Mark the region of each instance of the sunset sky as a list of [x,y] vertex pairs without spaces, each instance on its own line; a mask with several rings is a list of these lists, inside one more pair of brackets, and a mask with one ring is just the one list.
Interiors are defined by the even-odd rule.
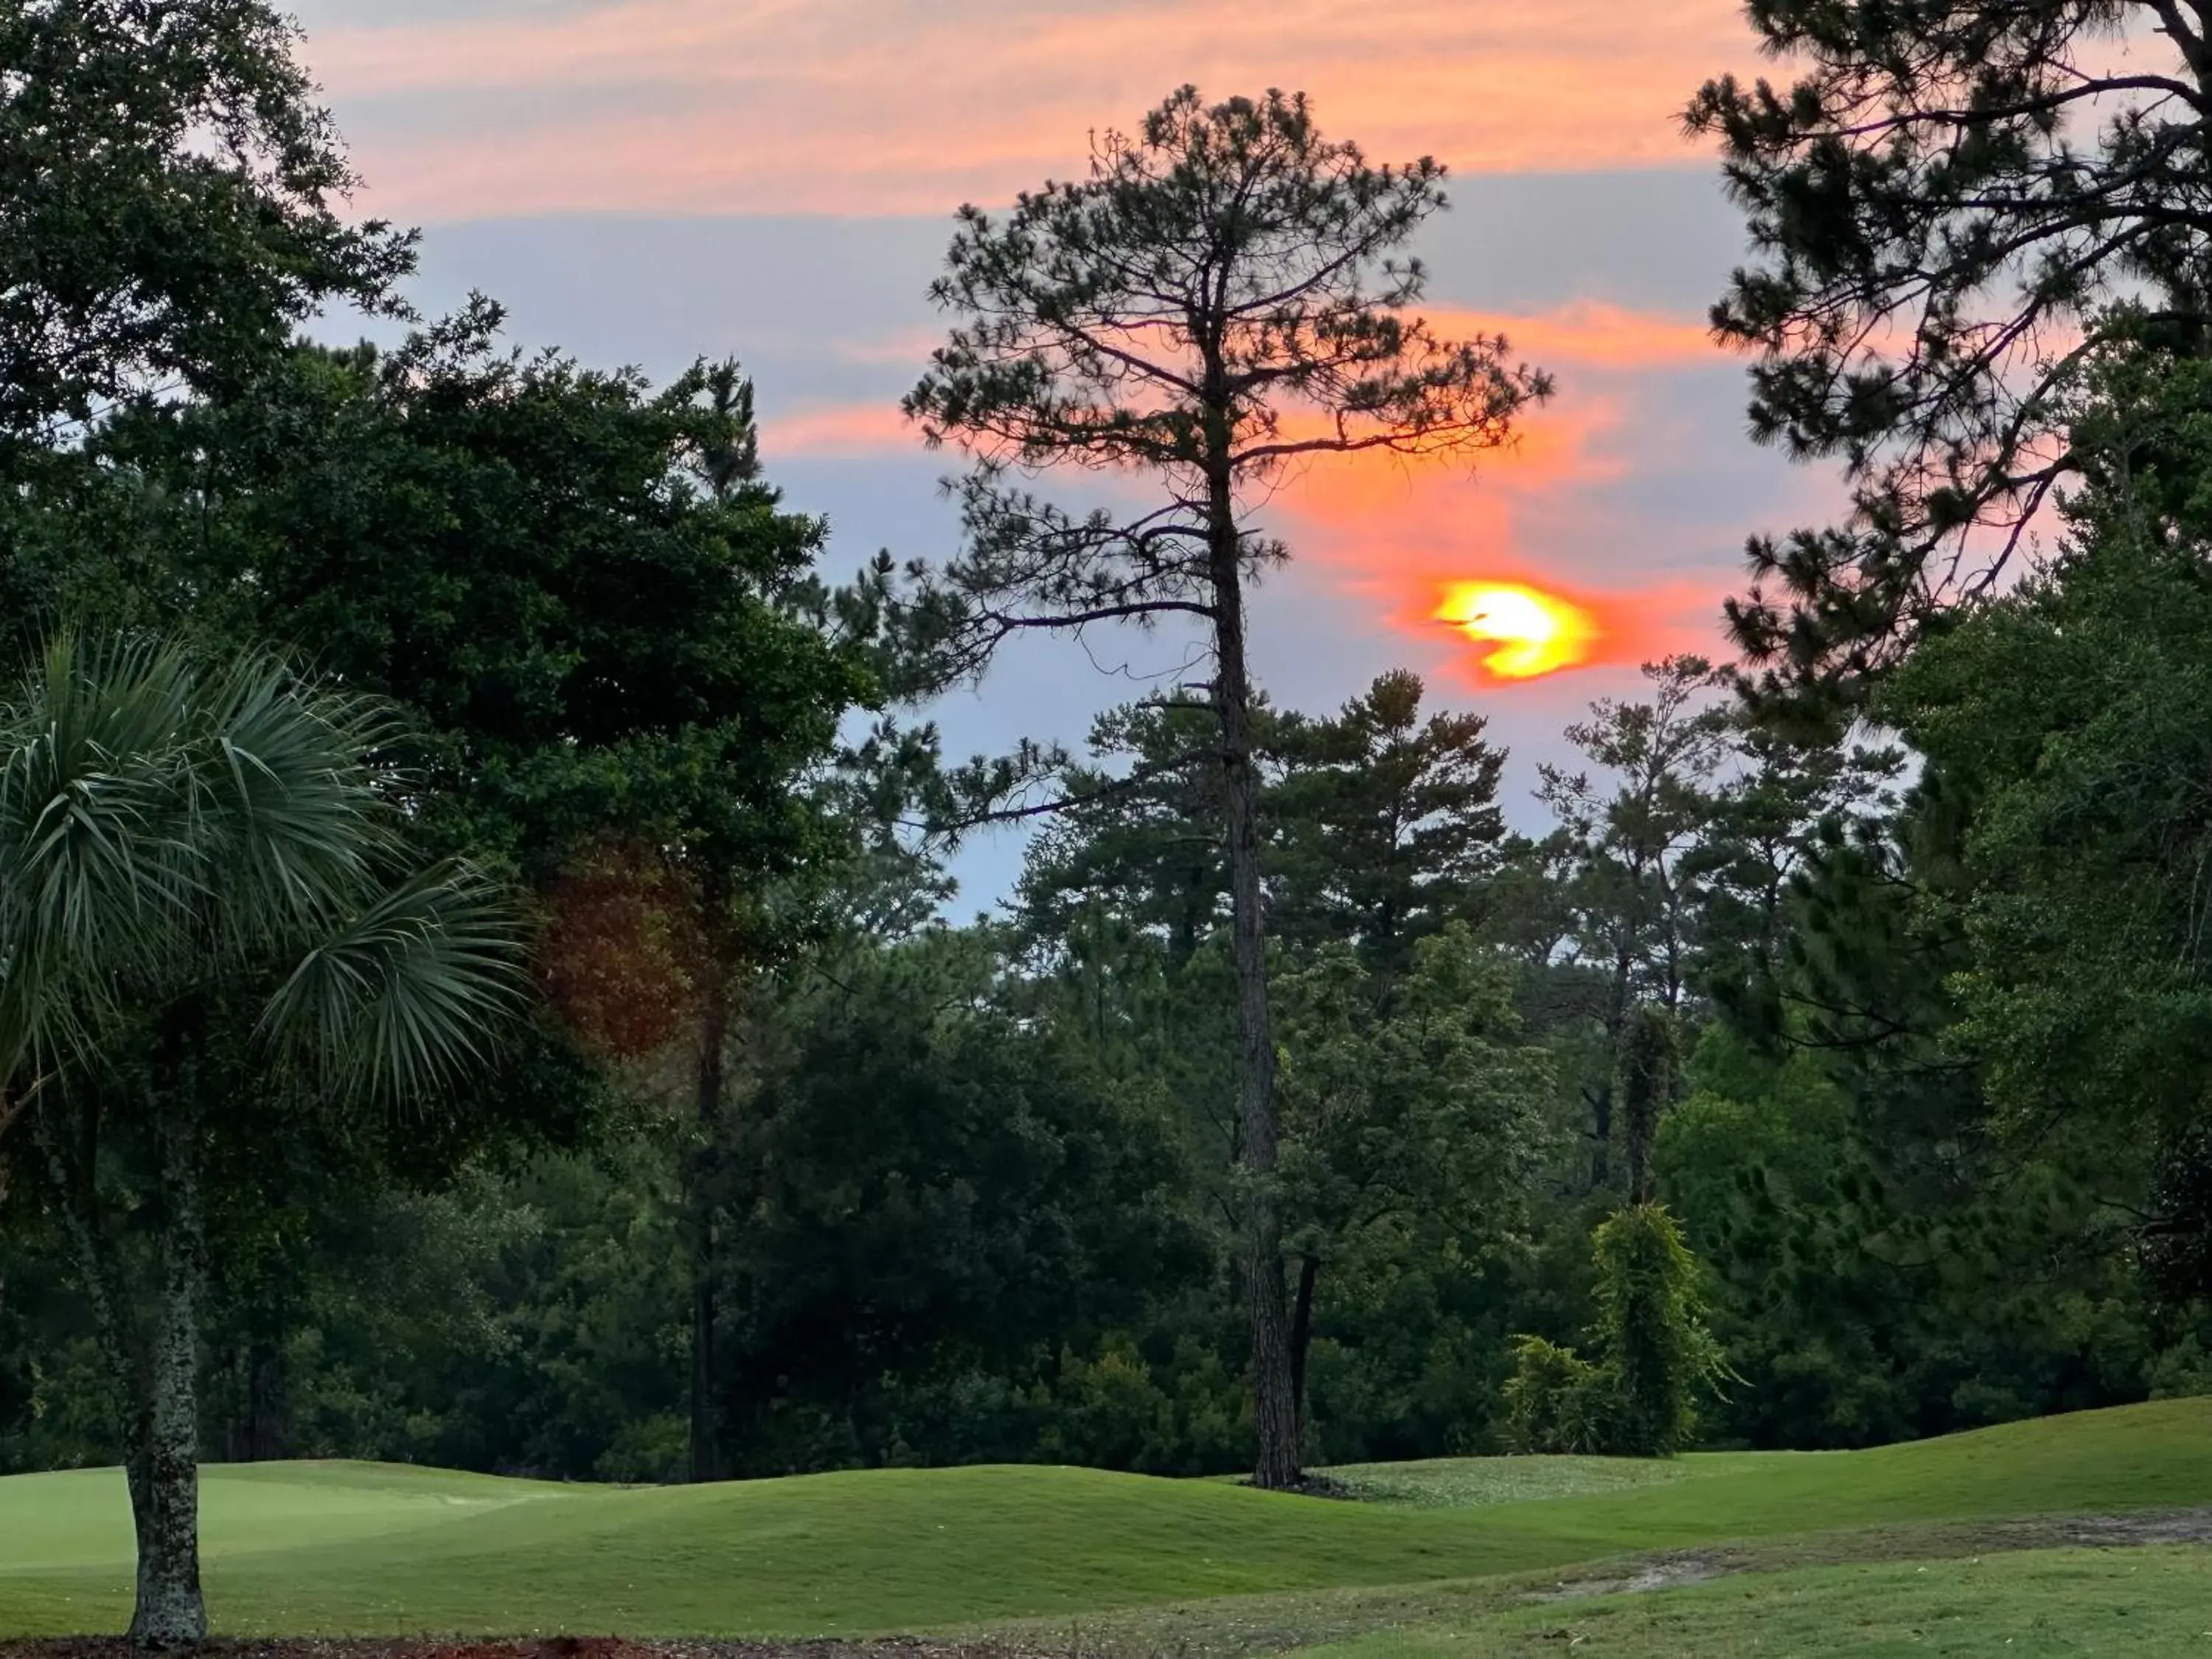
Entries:
[[[1528,421],[1522,448],[1475,470],[1382,464],[1316,467],[1268,504],[1266,522],[1291,544],[1295,563],[1260,597],[1254,642],[1259,679],[1281,704],[1327,709],[1401,663],[1424,672],[1439,700],[1483,709],[1515,753],[1509,809],[1526,826],[1534,762],[1559,757],[1558,728],[1593,697],[1632,690],[1638,657],[1718,647],[1718,604],[1739,582],[1744,536],[1822,516],[1837,497],[1833,480],[1753,448],[1744,436],[1742,364],[1710,343],[1702,320],[1741,248],[1711,157],[1681,138],[1676,112],[1707,76],[1760,67],[1736,0],[304,0],[308,56],[369,183],[362,210],[425,227],[418,303],[438,310],[480,289],[510,307],[516,340],[665,377],[700,354],[737,353],[757,380],[767,468],[796,506],[830,515],[838,571],[886,545],[902,558],[950,551],[953,524],[934,486],[950,459],[925,453],[895,409],[942,328],[924,299],[959,203],[1004,204],[1020,188],[1079,172],[1094,128],[1130,125],[1182,82],[1216,96],[1276,86],[1310,93],[1324,130],[1388,161],[1432,154],[1452,168],[1454,208],[1424,240],[1438,321],[1506,331],[1520,356],[1555,373],[1561,394]],[[1034,644],[938,713],[955,754],[1000,748],[1023,736],[1079,740],[1096,709],[1141,693],[1176,655],[1138,639],[1113,650]],[[1571,595],[1607,629],[1593,665],[1508,685],[1485,684],[1480,649],[1431,618],[1447,584],[1479,576]],[[963,859],[969,902],[994,896],[1016,858],[1006,842]]]

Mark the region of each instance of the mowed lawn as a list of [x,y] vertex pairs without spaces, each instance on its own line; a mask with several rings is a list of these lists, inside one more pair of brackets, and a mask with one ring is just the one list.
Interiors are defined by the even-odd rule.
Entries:
[[[693,1488],[619,1490],[545,1485],[378,1466],[296,1464],[209,1468],[204,1481],[207,1578],[214,1620],[224,1633],[528,1632],[559,1630],[652,1634],[824,1634],[929,1631],[1021,1618],[1079,1619],[1116,1609],[1224,1596],[1425,1583],[1565,1566],[1629,1552],[1741,1539],[1771,1540],[1845,1528],[2212,1504],[2212,1401],[2191,1401],[2081,1414],[1859,1454],[1714,1454],[1662,1469],[1575,1460],[1481,1460],[1358,1471],[1353,1479],[1386,1501],[1352,1503],[1257,1493],[1235,1486],[1043,1468],[870,1472]],[[120,1476],[92,1472],[0,1480],[0,1637],[116,1629],[128,1618],[130,1530]]]
[[2212,1553],[2194,1547],[2027,1552],[1946,1562],[1839,1566],[1740,1577],[1696,1589],[1608,1596],[1580,1603],[1541,1605],[1393,1629],[1304,1650],[1303,1659],[1536,1659],[1571,1652],[1579,1659],[1740,1659],[1748,1656],[1796,1656],[1822,1659],[1896,1659],[1938,1654],[1948,1659],[2060,1659],[2090,1654],[2167,1659],[2212,1651],[2212,1599],[2205,1590]]

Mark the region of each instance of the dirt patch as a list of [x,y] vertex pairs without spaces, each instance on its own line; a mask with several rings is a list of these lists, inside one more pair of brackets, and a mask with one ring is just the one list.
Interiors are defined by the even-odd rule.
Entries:
[[[744,1642],[563,1637],[485,1641],[431,1638],[213,1639],[196,1650],[197,1659],[1040,1659],[1036,1651],[1011,1644],[935,1643],[915,1640]],[[127,1640],[118,1637],[0,1641],[0,1659],[143,1659]]]
[[1553,1602],[1692,1585],[1729,1576],[1803,1567],[1891,1560],[1948,1559],[2013,1551],[2212,1543],[2212,1506],[2100,1516],[2057,1516],[1838,1532],[1778,1547],[1747,1546],[1666,1552],[1594,1565],[1589,1574],[1562,1579],[1556,1586],[1526,1594],[1526,1601]]
[[1682,1551],[1639,1559],[1626,1573],[1564,1581],[1554,1589],[1532,1592],[1524,1599],[1539,1602],[1553,1602],[1690,1586],[1731,1574],[1758,1570],[1745,1563],[1709,1552]]

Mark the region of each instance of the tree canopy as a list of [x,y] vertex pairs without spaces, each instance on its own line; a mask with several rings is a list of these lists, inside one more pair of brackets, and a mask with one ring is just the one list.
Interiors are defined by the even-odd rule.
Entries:
[[2204,141],[2212,111],[2212,23],[2194,0],[2040,0],[1960,6],[1945,0],[1756,0],[1748,15],[1761,46],[1797,70],[1783,84],[1725,76],[1707,83],[1688,106],[1690,130],[1720,140],[1729,192],[1742,207],[1753,254],[1711,313],[1719,336],[1753,353],[1751,431],[1796,457],[1837,460],[1853,493],[1850,523],[1751,542],[1756,586],[1729,612],[1736,639],[1778,691],[1809,679],[1849,688],[1896,661],[1934,611],[1998,585],[2034,515],[2075,465],[2064,424],[2066,372],[2113,333],[2112,303],[2146,296],[2148,309],[2128,321],[2189,352],[2201,351],[2208,312],[2203,272],[2212,198]]

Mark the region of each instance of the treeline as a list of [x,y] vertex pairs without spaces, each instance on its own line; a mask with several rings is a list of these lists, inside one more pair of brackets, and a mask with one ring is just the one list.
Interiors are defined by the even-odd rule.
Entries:
[[[1284,556],[1243,515],[1287,466],[1353,450],[1475,453],[1506,441],[1551,390],[1499,340],[1433,338],[1399,248],[1443,199],[1436,165],[1382,170],[1319,135],[1302,99],[1169,100],[1079,183],[961,218],[938,298],[950,329],[906,408],[927,437],[967,449],[966,552],[946,564],[824,574],[823,525],[781,504],[738,365],[702,362],[666,386],[509,346],[489,301],[379,350],[300,341],[326,307],[403,315],[413,240],[343,213],[350,175],[279,19],[252,0],[0,9],[1,595],[12,621],[0,714],[0,1469],[125,1462],[146,1529],[201,1457],[355,1456],[585,1479],[653,1480],[902,1463],[1042,1459],[1292,1484],[1304,1465],[1503,1449],[1854,1445],[2212,1386],[2207,854],[2212,854],[2212,404],[2191,191],[2140,183],[2208,152],[2129,122],[2087,160],[2052,137],[2048,89],[2078,96],[2064,8],[1761,11],[1769,41],[1810,55],[1800,96],[1716,82],[1692,116],[1723,141],[1759,253],[1717,322],[1753,348],[1759,433],[1844,462],[1860,499],[1850,526],[1753,548],[1762,587],[1731,608],[1737,664],[1675,657],[1565,732],[1539,836],[1508,829],[1502,750],[1401,671],[1331,713],[1276,708],[1246,674],[1245,594]],[[1193,630],[1205,668],[1099,720],[1087,746],[948,768],[912,707],[986,671],[1001,640],[1138,621]],[[273,860],[221,876],[202,836],[216,777],[254,847],[337,780],[370,846],[296,926],[310,872]],[[1036,823],[1017,894],[989,921],[948,925],[945,847],[1012,817]],[[369,1099],[267,1040],[299,1010],[322,1051],[435,1031],[439,1057]],[[199,691],[236,660],[299,739],[284,778]],[[1135,479],[1134,517],[1056,507],[1025,480],[1067,462]],[[1854,169],[1855,148],[1947,118],[2006,140]],[[173,835],[135,841],[114,800],[157,772],[181,780]],[[487,962],[512,950],[514,1006],[391,961]],[[2022,247],[2045,247],[2008,333],[1978,313]],[[184,1566],[149,1640],[204,1630]],[[1912,309],[1913,354],[1869,362],[1885,316]],[[1867,78],[1911,75],[1888,121],[1863,122]],[[2027,568],[2006,534],[2035,508],[2051,534]],[[2081,325],[2032,365],[2006,356],[2057,319]],[[1984,216],[2008,199],[2026,240],[2003,250]],[[118,720],[162,682],[170,723]]]
[[[1642,699],[1600,705],[1573,735],[1590,767],[1546,776],[1559,826],[1533,842],[1503,828],[1499,753],[1476,716],[1427,710],[1416,678],[1394,672],[1334,716],[1267,718],[1269,902],[1279,937],[1285,1210],[1310,1456],[1322,1463],[1510,1449],[1516,1338],[1580,1344],[1598,1320],[1590,1231],[1633,1190],[1663,1199],[1705,1262],[1707,1318],[1734,1373],[1701,1407],[1709,1443],[1847,1446],[2212,1385],[2195,1280],[2145,1275],[2140,1206],[2188,1170],[2188,1151],[2109,1134],[2134,1096],[2022,1143],[1987,1086],[2006,1028],[1966,1001],[1977,974],[2039,971],[2020,943],[1980,946],[1962,920],[1997,896],[1957,802],[2038,786],[1990,775],[2002,752],[2034,753],[2021,715],[2054,707],[2033,641],[2116,593],[2069,574],[1964,629],[1913,674],[1916,781],[1891,750],[1778,745],[1741,720],[1695,660],[1657,666]],[[1250,1456],[1243,1328],[1231,1268],[1239,1218],[1220,861],[1204,782],[1117,790],[1039,836],[1006,916],[965,928],[935,924],[926,866],[847,894],[841,923],[781,964],[732,976],[724,1099],[702,1123],[694,1068],[659,1034],[687,1024],[700,988],[629,871],[565,877],[548,925],[580,956],[563,1006],[613,1063],[574,1150],[479,1158],[433,1184],[297,1176],[222,1270],[207,1335],[210,1456],[368,1456],[588,1479],[673,1480],[690,1469],[696,1225],[708,1224],[707,1407],[720,1471],[763,1474],[885,1463],[1049,1460],[1180,1474],[1236,1470]],[[21,1199],[11,1209],[5,1451],[17,1468],[113,1458],[93,1340]],[[2090,975],[2053,945],[2035,995],[2075,999],[2105,1056],[2124,1040],[2110,960]],[[1153,702],[1100,721],[1097,776],[1119,775],[1188,714]],[[2078,863],[2046,878],[2100,931],[2112,916]],[[2187,637],[2181,593],[2132,600]],[[2082,696],[2111,684],[2085,652]]]

